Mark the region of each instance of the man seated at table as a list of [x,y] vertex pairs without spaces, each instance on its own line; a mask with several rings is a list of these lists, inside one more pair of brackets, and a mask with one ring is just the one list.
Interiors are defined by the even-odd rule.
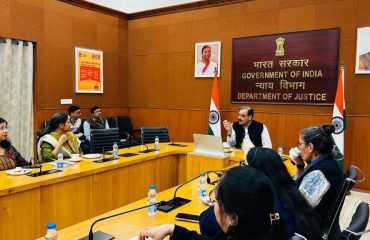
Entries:
[[[90,111],[91,113],[91,117],[86,120],[83,125],[84,133],[85,137],[87,141],[88,146],[92,147],[91,146],[90,140],[91,141],[90,135],[91,129],[109,129],[109,127],[107,119],[103,117],[102,116],[101,110],[99,106],[93,106]],[[84,153],[86,153],[85,150]]]
[[241,106],[239,109],[238,121],[232,123],[227,120],[224,121],[223,124],[227,132],[227,141],[230,146],[243,149],[247,153],[251,148],[255,147],[259,147],[272,148],[272,145],[267,127],[262,123],[258,122],[253,119],[254,111],[252,108],[245,106]]

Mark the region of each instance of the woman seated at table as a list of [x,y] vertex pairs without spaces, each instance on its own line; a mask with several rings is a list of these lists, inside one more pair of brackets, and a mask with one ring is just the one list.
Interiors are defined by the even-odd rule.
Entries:
[[17,167],[22,167],[27,165],[31,165],[31,162],[26,161],[11,143],[9,139],[8,138],[8,124],[6,120],[0,117],[0,171],[2,170],[6,170],[11,169]]
[[48,162],[52,161],[57,158],[58,152],[61,150],[64,157],[66,158],[70,158],[72,154],[76,154],[81,153],[80,146],[80,141],[77,136],[73,134],[70,130],[71,126],[70,120],[68,115],[64,113],[57,113],[51,118],[49,126],[45,134],[40,139],[37,146],[37,151],[40,159],[44,162]]
[[312,208],[301,194],[299,191],[297,186],[289,174],[285,165],[280,156],[272,149],[257,147],[252,149],[248,152],[247,157],[248,165],[263,172],[272,182],[277,192],[277,209],[280,215],[281,221],[284,228],[284,239],[289,239],[293,236],[295,232],[306,237],[308,239],[321,239],[321,234],[319,224],[320,219],[316,213],[314,213]]
[[[265,174],[272,182],[276,190],[277,195],[276,208],[280,216],[282,230],[280,239],[282,240],[291,238],[296,233],[303,235],[308,239],[320,239],[319,219],[308,204],[299,191],[297,186],[289,174],[284,163],[281,158],[276,152],[269,148],[255,147],[250,150],[247,155],[247,161],[249,166],[259,170]],[[202,212],[199,223],[201,232],[206,235],[210,236],[220,229],[215,219],[212,207]]]
[[276,219],[279,215],[274,212],[274,199],[273,186],[267,177],[257,170],[249,167],[236,167],[229,170],[220,180],[216,188],[216,200],[214,210],[218,224],[221,226],[221,231],[211,238],[198,234],[194,231],[186,230],[188,229],[172,224],[166,224],[155,227],[149,227],[144,229],[139,235],[139,239],[143,240],[147,237],[157,240],[170,236],[174,240],[181,240],[190,239],[194,240],[201,239],[218,239],[243,240],[247,239],[252,240],[262,239],[267,240],[274,239],[278,239],[275,233],[276,229]]
[[[299,187],[299,189],[308,202],[320,216],[323,221],[325,219],[329,211],[344,180],[344,176],[337,163],[333,158],[332,152],[333,150],[333,142],[331,136],[335,129],[333,125],[327,123],[327,125],[307,127],[300,132],[298,146],[300,153],[299,157],[295,158],[297,169],[297,176],[296,183]],[[339,239],[335,234],[340,234],[339,222],[335,222],[333,228],[332,233],[336,233],[328,239]],[[303,169],[303,161],[308,163],[307,167]]]

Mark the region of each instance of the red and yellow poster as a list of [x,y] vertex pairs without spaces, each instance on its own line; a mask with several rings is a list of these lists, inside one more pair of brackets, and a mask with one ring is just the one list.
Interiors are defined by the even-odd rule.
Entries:
[[94,50],[75,47],[75,73],[76,89],[76,93],[103,93],[103,52],[98,50]]

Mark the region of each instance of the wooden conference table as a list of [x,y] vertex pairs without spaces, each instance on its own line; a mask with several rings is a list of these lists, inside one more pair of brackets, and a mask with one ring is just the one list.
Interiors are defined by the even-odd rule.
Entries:
[[[223,157],[204,156],[193,153],[193,143],[186,143],[187,147],[170,146],[166,143],[161,143],[159,151],[141,154],[126,158],[121,156],[118,160],[101,163],[96,163],[89,159],[84,159],[72,166],[67,167],[61,172],[38,177],[20,176],[8,176],[5,171],[0,171],[0,239],[33,239],[44,235],[47,222],[56,222],[58,230],[64,228],[138,200],[146,196],[149,185],[155,184],[158,192],[171,188],[197,175],[202,171],[223,169],[244,159],[244,151],[236,150]],[[128,152],[136,153],[146,147],[139,146],[120,150],[120,154]],[[43,163],[43,170],[56,168],[49,163]],[[38,168],[32,171],[37,172]]]
[[[118,239],[126,240],[138,235],[140,231],[149,226],[155,226],[166,223],[173,223],[199,232],[199,227],[198,223],[193,223],[175,220],[176,214],[180,212],[198,215],[208,207],[208,206],[198,199],[197,192],[199,181],[196,180],[178,189],[177,196],[189,199],[192,201],[168,213],[157,211],[156,216],[147,216],[146,209],[143,209],[101,221],[94,226],[93,231],[101,231],[111,235]],[[82,222],[58,231],[58,240],[80,239],[88,234],[91,224],[97,219],[141,207],[147,205],[147,198],[144,198],[135,202],[88,220]],[[157,193],[157,201],[164,201],[172,199],[176,187]],[[207,185],[207,193],[215,186]]]

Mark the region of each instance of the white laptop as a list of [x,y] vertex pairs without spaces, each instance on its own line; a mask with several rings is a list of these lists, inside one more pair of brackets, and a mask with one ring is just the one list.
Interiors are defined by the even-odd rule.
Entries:
[[222,140],[223,139],[219,136],[207,135],[201,134],[193,134],[194,142],[194,152],[196,153],[210,155],[222,157],[226,156],[225,155]]

